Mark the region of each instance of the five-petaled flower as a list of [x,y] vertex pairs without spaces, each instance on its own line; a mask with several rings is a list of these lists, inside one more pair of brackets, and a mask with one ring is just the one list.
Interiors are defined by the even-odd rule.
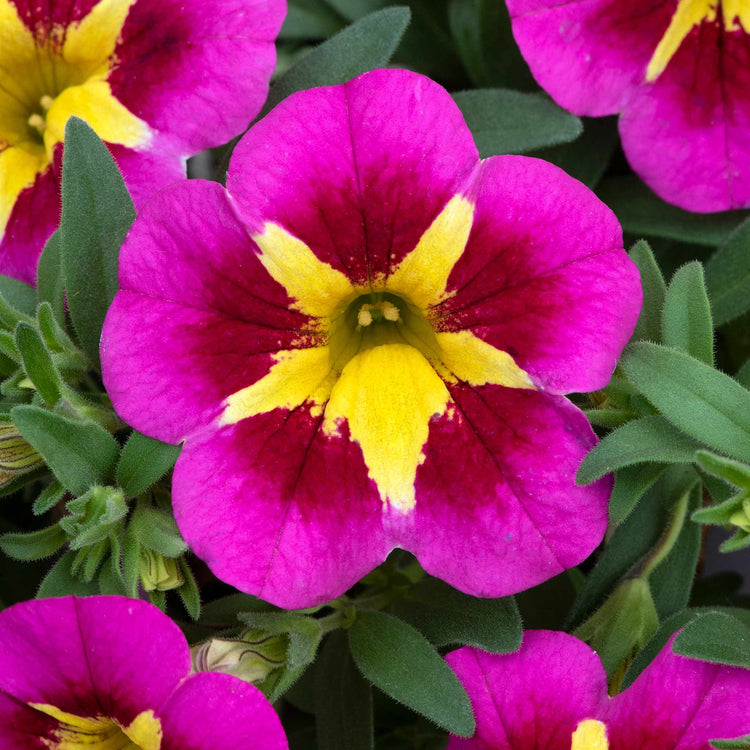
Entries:
[[0,0],[0,272],[33,283],[39,252],[59,221],[59,173],[65,123],[72,114],[85,119],[109,146],[118,163],[137,206],[162,186],[184,177],[185,158],[205,148],[223,143],[245,128],[264,102],[275,61],[274,41],[285,12],[285,0],[53,0],[43,3],[30,0]]
[[631,750],[711,750],[709,740],[738,738],[750,732],[750,713],[746,710],[750,696],[750,670],[706,663],[673,654],[670,641],[655,659],[625,691],[609,699],[605,672],[597,654],[581,641],[562,632],[526,631],[520,652],[495,656],[469,647],[452,652],[445,657],[469,693],[477,723],[476,735],[469,739],[451,738],[447,750]]
[[635,324],[642,300],[637,271],[622,249],[621,229],[612,213],[585,187],[546,162],[522,157],[497,157],[480,162],[470,133],[449,94],[427,78],[405,71],[373,71],[343,85],[296,93],[248,132],[233,154],[226,189],[196,180],[162,190],[140,214],[121,252],[120,289],[104,323],[102,357],[106,387],[119,414],[139,430],[168,442],[186,441],[173,477],[174,511],[184,538],[222,580],[285,607],[307,606],[337,597],[399,546],[415,553],[425,569],[472,595],[501,596],[530,587],[582,561],[599,544],[606,528],[609,483],[577,488],[574,473],[596,439],[582,413],[560,394],[604,387]]
[[600,116],[621,113],[619,126],[624,152],[633,169],[661,197],[690,211],[709,212],[750,206],[750,2],[746,0],[587,0],[583,2],[552,0],[507,0],[516,39],[538,82],[562,106],[579,115]]
[[73,750],[80,749],[165,750],[234,750],[251,747],[255,750],[285,750],[288,746],[278,716],[259,689],[230,675],[213,673],[190,674],[189,646],[177,625],[155,607],[139,600],[99,596],[86,598],[72,597],[27,601],[0,612],[0,746],[5,750]]

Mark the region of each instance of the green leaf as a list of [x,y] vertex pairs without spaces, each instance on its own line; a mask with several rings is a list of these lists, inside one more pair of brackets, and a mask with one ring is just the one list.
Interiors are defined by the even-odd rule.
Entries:
[[[121,491],[111,487],[94,486],[82,496],[69,501],[66,506],[68,514],[59,521],[60,525],[70,537],[70,548],[74,550],[98,544],[106,540],[114,532],[119,533],[123,526],[122,521],[128,512],[128,508]],[[105,546],[105,551],[109,550],[108,542]]]
[[37,330],[26,322],[19,322],[15,331],[15,344],[21,356],[25,371],[39,393],[50,408],[54,407],[62,396],[64,385],[61,377],[53,361],[50,353]]
[[521,153],[574,140],[583,133],[581,121],[551,101],[546,95],[537,93],[524,93],[507,89],[477,89],[457,93],[452,96],[462,112],[471,131],[481,157],[503,154]]
[[128,529],[133,538],[142,546],[146,547],[166,557],[175,558],[187,550],[187,546],[180,534],[173,516],[162,510],[149,505],[145,502],[139,502],[134,510],[128,525]]
[[632,339],[633,341],[642,340],[661,341],[661,322],[666,294],[666,285],[658,264],[648,243],[644,240],[640,240],[629,250],[629,256],[635,263],[640,273],[643,292],[643,306]]
[[740,488],[750,490],[750,465],[738,462],[728,458],[703,450],[699,450],[696,454],[695,459],[699,466],[704,470],[715,476]]
[[701,528],[690,520],[692,513],[700,506],[702,499],[702,482],[696,481],[677,503],[672,519],[670,532],[676,536],[667,554],[649,573],[648,580],[659,620],[663,621],[685,608],[689,600],[701,547]]
[[190,567],[183,556],[179,558],[178,565],[184,579],[183,585],[179,587],[177,591],[188,615],[195,621],[199,619],[201,611],[201,607],[200,594],[196,580]]
[[720,750],[750,750],[750,734],[743,737],[731,740],[713,740],[709,743],[711,746]]
[[80,370],[86,368],[87,363],[83,354],[78,351],[77,348],[68,335],[60,325],[50,304],[46,301],[40,303],[37,309],[37,321],[39,329],[45,343],[50,350],[57,353],[64,352],[70,356],[77,357],[80,361]]
[[48,302],[53,310],[56,319],[62,326],[65,317],[64,284],[61,255],[61,237],[59,228],[52,235],[47,242],[40,257],[37,270],[37,290],[39,302]]
[[730,377],[681,352],[647,342],[640,342],[628,347],[620,363],[620,367],[647,399],[669,420],[686,433],[710,446],[741,460],[750,461],[750,392]]
[[386,66],[396,49],[409,23],[410,11],[404,7],[391,7],[366,16],[329,39],[307,55],[283,74],[271,88],[267,102],[260,116],[267,114],[275,105],[294,92],[314,87],[340,84],[366,71]]
[[135,217],[135,211],[122,177],[106,146],[85,122],[72,116],[65,126],[65,149],[62,174],[62,215],[60,227],[60,248],[68,302],[73,325],[84,349],[94,363],[99,363],[99,342],[105,314],[118,288],[118,260],[120,247]]
[[39,495],[35,500],[33,505],[32,512],[36,515],[42,515],[50,510],[62,500],[66,492],[65,488],[57,481],[52,481]]
[[497,599],[481,599],[459,592],[438,579],[426,577],[410,590],[410,598],[396,603],[393,612],[400,618],[417,629],[435,646],[454,644],[471,645],[486,651],[497,653],[514,652],[520,647],[523,631],[520,615],[512,597]]
[[44,578],[37,593],[37,599],[66,596],[70,595],[85,596],[98,595],[100,592],[98,583],[84,581],[73,574],[73,566],[79,553],[75,551],[68,551],[57,561]]
[[704,280],[702,265],[696,261],[682,266],[674,275],[667,291],[662,320],[663,344],[681,350],[710,366],[714,365],[713,336],[713,327],[709,302]]
[[611,522],[618,525],[624,522],[650,487],[654,484],[665,470],[668,465],[653,463],[644,463],[620,469],[615,472],[615,481],[609,504],[609,514]]
[[317,738],[317,749],[322,750],[371,750],[374,746],[372,692],[370,685],[366,682],[356,668],[349,650],[346,636],[343,631],[334,631],[325,641],[315,666],[314,694]]
[[[327,5],[349,21],[354,21],[361,17],[386,7],[391,0],[323,0]],[[316,3],[320,0],[306,0],[306,2],[311,2]]]
[[11,410],[11,419],[23,436],[41,455],[63,485],[75,495],[84,495],[92,485],[107,483],[112,480],[120,449],[116,440],[99,425],[70,419],[31,405],[18,405]]
[[385,613],[364,611],[359,613],[349,632],[349,640],[352,656],[362,674],[389,696],[456,735],[467,737],[474,733],[475,723],[468,696],[453,672],[420,633],[405,623]]
[[676,637],[673,644],[673,651],[684,656],[709,662],[742,667],[750,670],[750,628],[738,619],[725,613],[717,612],[709,612],[698,617],[686,626]]
[[750,389],[750,359],[748,359],[743,365],[737,373],[735,379],[742,384],[746,388]]
[[660,199],[639,179],[633,175],[622,177],[612,177],[603,181],[597,191],[600,198],[614,210],[625,231],[638,235],[651,235],[679,240],[688,243],[716,246],[725,242],[736,228],[749,214],[745,211],[733,211],[711,214],[697,214],[676,207]]
[[40,530],[26,533],[8,533],[0,536],[0,549],[9,556],[18,560],[39,560],[51,556],[67,541],[66,533],[56,524]]
[[14,278],[0,274],[0,293],[8,304],[20,312],[28,316],[33,315],[37,304],[37,295],[33,287]]
[[580,466],[576,480],[579,485],[587,484],[615,470],[641,463],[692,463],[695,452],[702,445],[677,429],[664,417],[656,415],[644,417],[630,422],[605,436],[586,457]]
[[125,445],[117,470],[117,483],[129,498],[135,497],[144,492],[171,469],[180,453],[182,447],[164,443],[134,431]]
[[706,280],[716,325],[722,325],[742,315],[750,309],[750,218],[741,224],[712,256],[706,265]]

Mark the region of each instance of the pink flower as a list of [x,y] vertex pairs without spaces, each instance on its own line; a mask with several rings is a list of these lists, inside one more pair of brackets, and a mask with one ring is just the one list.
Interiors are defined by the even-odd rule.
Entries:
[[65,124],[72,114],[84,119],[110,147],[138,207],[162,186],[184,177],[185,158],[211,146],[219,145],[243,130],[262,107],[275,61],[274,41],[285,12],[285,0],[53,0],[43,3],[30,0],[0,0],[0,257],[0,272],[33,284],[39,252],[59,221],[60,161]]
[[464,647],[447,655],[446,659],[469,693],[477,723],[476,735],[469,739],[451,738],[447,750],[666,750],[710,750],[709,740],[734,738],[750,733],[750,715],[746,709],[750,698],[750,672],[744,669],[700,662],[673,654],[669,643],[628,689],[610,699],[607,694],[606,674],[596,653],[580,640],[561,632],[526,631],[520,652],[499,656]]
[[635,324],[642,298],[636,270],[622,249],[621,229],[613,215],[589,190],[551,165],[524,157],[499,157],[480,162],[469,131],[447,92],[426,78],[406,71],[384,70],[366,74],[346,84],[298,93],[281,104],[242,139],[232,158],[226,188],[195,180],[168,188],[146,206],[122,249],[119,292],[105,322],[101,349],[105,382],[117,411],[140,431],[169,442],[186,441],[172,480],[175,517],[188,544],[227,582],[287,608],[303,607],[335,598],[385,559],[394,546],[412,551],[427,571],[472,594],[498,597],[532,586],[585,559],[602,539],[607,521],[608,483],[576,487],[574,473],[596,440],[583,414],[560,394],[604,387]]
[[15,605],[0,613],[0,746],[5,750],[28,750],[32,748],[138,748],[145,750],[234,750],[251,747],[255,750],[285,750],[288,746],[277,714],[259,690],[231,675],[211,673],[190,675],[189,647],[178,626],[151,604],[116,596],[33,600]]
[[600,116],[621,113],[619,125],[624,152],[633,169],[662,198],[691,211],[709,212],[750,206],[750,8],[744,0],[669,0],[658,2],[627,0],[588,0],[581,2],[550,0],[507,0],[516,39],[539,84],[562,106],[579,115]]

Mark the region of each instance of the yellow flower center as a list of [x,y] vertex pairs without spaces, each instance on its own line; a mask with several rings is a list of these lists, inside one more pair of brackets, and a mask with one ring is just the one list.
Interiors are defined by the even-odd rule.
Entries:
[[127,15],[135,0],[101,0],[86,17],[66,28],[54,27],[42,41],[21,21],[15,6],[10,0],[0,0],[0,238],[3,233],[13,207],[21,191],[32,184],[37,174],[50,164],[56,144],[63,142],[65,123],[72,114],[85,119],[103,140],[133,148],[146,144],[150,137],[149,127],[129,111],[113,96],[106,79],[114,63],[113,53]]
[[725,31],[750,31],[750,0],[680,0],[668,28],[656,49],[647,67],[646,79],[649,83],[657,80],[692,29],[703,23],[716,21],[720,7]]
[[355,287],[345,275],[318,259],[310,248],[276,224],[268,223],[254,239],[261,251],[260,259],[271,276],[286,288],[294,307],[312,318],[320,340],[320,346],[278,352],[268,374],[255,383],[227,397],[219,423],[226,426],[275,409],[293,409],[307,402],[313,416],[322,416],[322,434],[337,438],[346,422],[350,439],[359,445],[369,474],[384,504],[404,513],[415,508],[415,481],[432,420],[444,415],[453,418],[455,411],[446,383],[497,384],[515,388],[534,388],[526,372],[516,365],[509,353],[498,350],[468,331],[446,332],[436,330],[432,309],[450,296],[447,287],[449,274],[464,251],[473,222],[474,208],[470,200],[456,195],[435,219],[414,248],[387,278],[372,278],[368,287]]
[[579,723],[575,731],[572,735],[571,744],[571,750],[609,750],[605,724],[596,720],[588,719]]
[[105,716],[83,717],[62,711],[52,705],[31,703],[30,706],[58,721],[58,727],[53,731],[54,739],[42,739],[42,743],[51,750],[160,750],[162,737],[161,723],[154,715],[153,711],[146,711],[139,714],[130,725],[124,727],[115,720]]

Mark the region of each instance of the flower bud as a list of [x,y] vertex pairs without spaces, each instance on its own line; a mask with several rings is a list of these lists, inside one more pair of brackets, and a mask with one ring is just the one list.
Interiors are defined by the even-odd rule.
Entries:
[[734,512],[729,519],[730,524],[746,532],[750,533],[750,497],[745,497],[742,501],[741,505]]
[[141,582],[145,591],[149,592],[154,590],[165,591],[178,588],[184,584],[184,578],[179,568],[177,559],[169,558],[142,546],[139,562],[139,571]]
[[0,422],[0,487],[4,487],[18,477],[44,465],[44,461],[41,456],[22,436],[13,423],[9,422]]
[[231,674],[247,682],[258,684],[267,680],[271,675],[284,667],[289,642],[288,635],[269,635],[262,630],[247,630],[240,638],[231,640],[215,639],[194,646],[191,650],[193,671],[197,672],[206,671],[219,672]]

